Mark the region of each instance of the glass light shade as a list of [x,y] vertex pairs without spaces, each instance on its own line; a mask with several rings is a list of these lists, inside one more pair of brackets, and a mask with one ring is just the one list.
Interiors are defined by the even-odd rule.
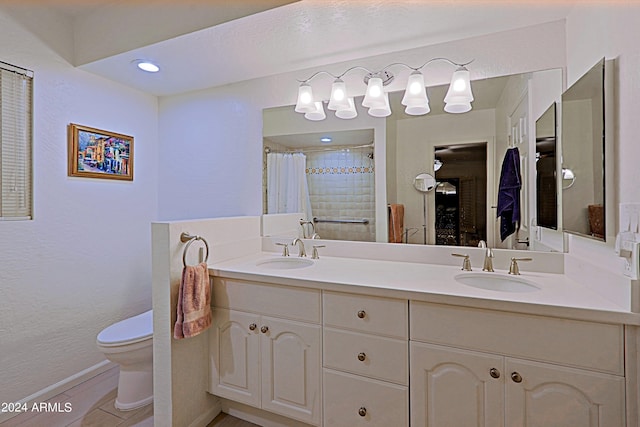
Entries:
[[474,100],[471,88],[469,72],[466,68],[460,67],[453,74],[449,88],[444,100],[446,104],[445,111],[451,113],[463,113],[471,110],[471,106],[470,103]]
[[316,106],[314,105],[313,94],[312,89],[310,85],[306,83],[302,83],[299,87],[297,103],[296,104],[295,111],[299,113],[307,113],[312,112],[316,110]]
[[371,77],[368,82],[367,88],[364,99],[362,105],[367,108],[380,107],[384,105],[384,92],[382,79],[379,77]]
[[406,106],[412,105],[423,104],[427,104],[428,102],[424,80],[423,74],[419,71],[413,71],[409,77],[404,95],[401,103]]
[[349,106],[349,108],[345,109],[338,109],[335,114],[337,118],[346,119],[351,119],[357,117],[357,112],[355,106],[354,100],[353,98],[349,98],[347,99]]
[[333,83],[332,86],[330,99],[327,108],[331,110],[340,110],[349,108],[349,104],[346,91],[346,87],[345,82],[340,79],[336,79]]
[[383,100],[382,104],[377,104],[372,107],[368,109],[368,114],[374,117],[388,117],[391,113],[389,102],[389,98],[388,93],[384,93]]
[[449,113],[458,114],[467,112],[471,110],[472,108],[470,103],[464,103],[466,102],[459,103],[455,103],[451,102],[446,104],[445,103],[444,111]]
[[324,120],[326,117],[323,104],[321,101],[318,101],[314,103],[315,107],[314,111],[308,112],[304,114],[304,117],[309,120],[316,121]]
[[434,159],[434,172],[439,170],[442,166],[443,164],[441,160],[439,159]]
[[430,112],[430,108],[428,103],[423,104],[409,105],[405,108],[405,113],[409,115],[422,115],[426,114]]

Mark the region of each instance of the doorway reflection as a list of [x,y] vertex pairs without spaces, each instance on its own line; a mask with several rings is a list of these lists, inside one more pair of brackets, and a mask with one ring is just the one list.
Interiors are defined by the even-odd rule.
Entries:
[[487,142],[477,143],[435,146],[434,153],[436,161],[440,165],[435,172],[435,178],[438,183],[435,193],[435,221],[436,245],[471,246],[477,246],[480,240],[487,240],[487,220],[486,216],[487,190]]

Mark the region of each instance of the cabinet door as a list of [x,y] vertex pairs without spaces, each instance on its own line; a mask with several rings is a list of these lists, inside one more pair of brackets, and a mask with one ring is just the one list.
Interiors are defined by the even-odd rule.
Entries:
[[576,369],[507,358],[505,375],[509,378],[506,380],[506,425],[517,427],[619,427],[625,425],[624,377],[615,376]]
[[447,426],[466,427],[504,427],[504,376],[503,371],[504,357],[421,343],[411,342],[410,375],[411,427],[443,427]]
[[260,355],[259,316],[241,312],[216,308],[214,312],[213,324],[210,330],[210,392],[216,395],[258,407],[260,406]]
[[321,384],[320,380],[321,370],[321,329],[320,325],[305,324],[288,320],[277,319],[263,316],[259,328],[269,328],[261,332],[262,394],[262,408],[276,413],[319,426],[321,410]]

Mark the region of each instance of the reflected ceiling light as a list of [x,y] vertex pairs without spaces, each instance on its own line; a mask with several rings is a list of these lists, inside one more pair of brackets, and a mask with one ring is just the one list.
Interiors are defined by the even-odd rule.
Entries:
[[355,106],[354,99],[352,98],[348,98],[348,103],[349,107],[345,109],[338,109],[335,113],[336,117],[343,119],[352,119],[356,117],[357,117],[357,112]]
[[135,63],[138,68],[146,72],[153,73],[159,72],[160,68],[160,67],[154,63],[148,60],[134,60],[133,62]]
[[305,113],[304,117],[309,120],[316,121],[324,120],[326,117],[323,104],[321,101],[316,101],[318,102],[314,102],[314,110]]
[[436,193],[447,195],[453,195],[457,194],[457,190],[455,186],[454,185],[450,183],[445,181],[446,182],[441,182],[436,185]]
[[368,109],[368,114],[374,117],[386,117],[391,115],[391,111],[389,101],[389,97],[388,93],[384,93],[380,102],[375,102],[372,107]]
[[562,171],[561,169],[562,174],[563,186],[562,185],[563,190],[566,189],[570,188],[574,185],[576,177],[574,173],[571,169],[567,168],[562,168]]
[[332,138],[330,137],[323,137],[321,138],[320,139],[321,143],[330,143],[332,142]]
[[[375,117],[386,117],[391,114],[388,95],[384,88],[396,78],[388,69],[397,66],[403,66],[413,71],[408,78],[402,103],[405,107],[405,113],[411,115],[423,115],[430,112],[429,102],[424,81],[424,77],[421,70],[429,64],[436,61],[445,61],[457,67],[452,77],[448,92],[444,100],[446,104],[445,111],[451,113],[463,113],[471,110],[471,103],[474,99],[471,90],[470,75],[466,67],[470,62],[459,64],[445,58],[434,58],[415,68],[403,63],[393,63],[378,71],[373,71],[361,66],[355,66],[348,69],[338,76],[326,71],[317,72],[305,80],[299,81],[298,98],[295,109],[296,112],[305,113],[305,118],[310,112],[312,117],[320,117],[316,114],[317,108],[311,86],[310,81],[320,74],[328,74],[334,78],[327,108],[335,111],[336,117],[343,119],[350,119],[357,116],[352,97],[348,97],[346,85],[342,78],[348,73],[360,70],[365,72],[363,80],[367,86],[362,106],[368,109],[368,113]],[[309,120],[322,120],[315,118]]]

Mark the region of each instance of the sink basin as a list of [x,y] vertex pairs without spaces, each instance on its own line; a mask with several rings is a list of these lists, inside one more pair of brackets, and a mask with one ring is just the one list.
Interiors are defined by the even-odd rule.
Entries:
[[533,292],[540,290],[537,286],[525,279],[517,277],[483,272],[484,273],[472,273],[460,274],[454,277],[456,281],[465,285],[477,288],[494,291],[518,293]]
[[276,269],[280,270],[285,269],[296,269],[308,267],[313,265],[313,261],[305,258],[295,258],[284,257],[280,258],[271,258],[259,261],[255,264],[259,267],[267,269]]

